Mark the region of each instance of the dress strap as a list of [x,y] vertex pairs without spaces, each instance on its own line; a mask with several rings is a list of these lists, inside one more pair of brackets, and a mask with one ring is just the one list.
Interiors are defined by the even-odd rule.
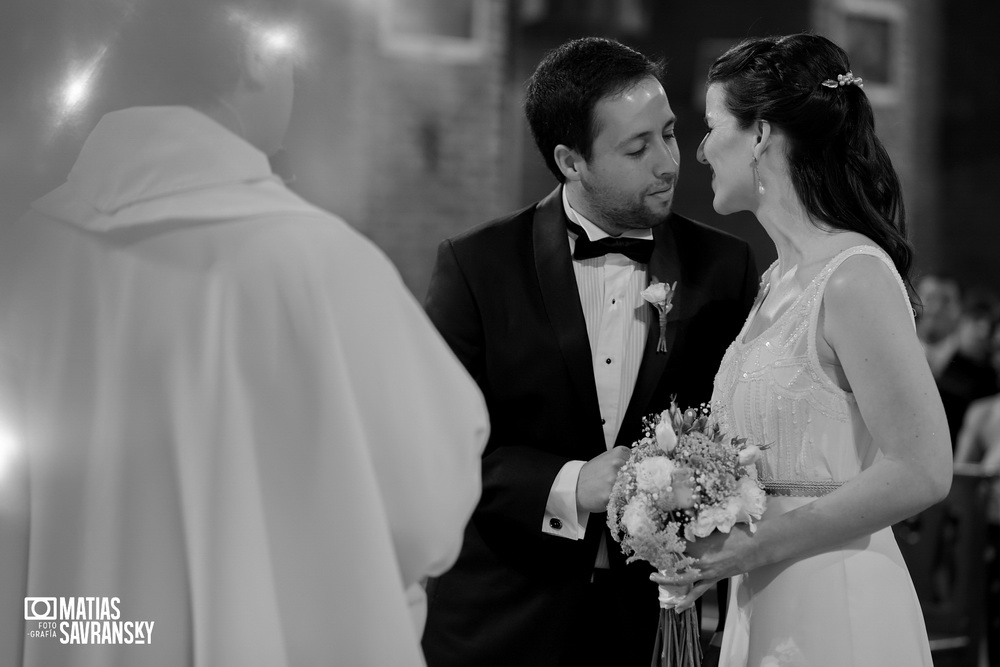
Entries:
[[895,278],[902,298],[906,304],[911,318],[911,322],[915,329],[915,319],[906,288],[892,260],[885,251],[875,245],[856,245],[843,250],[831,259],[814,279],[811,289],[815,290],[810,301],[811,309],[808,314],[807,341],[807,355],[817,378],[829,389],[849,400],[853,400],[853,395],[837,386],[821,368],[817,348],[818,321],[826,286],[832,275],[848,258],[858,255],[869,255],[877,258],[885,264]]
[[[849,258],[858,255],[867,255],[876,257],[886,265],[894,277],[904,300],[913,318],[913,313],[907,289],[892,260],[884,250],[874,245],[857,245],[845,249],[832,258],[819,273],[816,279],[818,293],[823,294],[826,284],[832,275],[841,264]],[[818,308],[814,314],[818,315]]]

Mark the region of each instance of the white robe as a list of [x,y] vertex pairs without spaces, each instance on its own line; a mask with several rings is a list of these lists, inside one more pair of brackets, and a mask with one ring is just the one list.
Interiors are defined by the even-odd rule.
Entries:
[[[391,667],[421,665],[421,580],[451,567],[480,491],[480,458],[489,429],[483,398],[380,251],[339,219],[300,200],[273,176],[264,155],[202,114],[184,107],[136,108],[106,115],[89,137],[66,184],[36,202],[20,221],[4,224],[0,236],[0,413],[12,438],[1,442],[0,504],[0,664],[45,667],[324,665]],[[148,645],[80,646],[25,635],[38,622],[21,620],[24,596],[118,596],[121,621],[154,621]],[[14,455],[4,458],[3,442],[13,443]]]

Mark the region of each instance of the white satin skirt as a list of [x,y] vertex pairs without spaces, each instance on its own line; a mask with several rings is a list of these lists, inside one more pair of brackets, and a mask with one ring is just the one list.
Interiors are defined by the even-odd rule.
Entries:
[[[720,667],[883,667],[889,665],[932,666],[926,630],[914,587],[890,527],[817,555],[763,567],[731,579]],[[815,499],[798,497],[769,497],[766,515],[781,514]]]

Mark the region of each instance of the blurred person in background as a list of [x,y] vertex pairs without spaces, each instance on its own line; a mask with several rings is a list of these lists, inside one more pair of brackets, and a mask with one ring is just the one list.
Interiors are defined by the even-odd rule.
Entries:
[[[0,482],[0,665],[41,667],[372,665],[422,666],[423,578],[446,571],[458,554],[465,525],[480,493],[480,456],[489,430],[482,396],[382,253],[338,218],[301,200],[273,175],[266,156],[279,148],[290,118],[297,39],[295,16],[283,3],[264,0],[167,0],[124,3],[88,85],[95,104],[111,109],[92,130],[64,185],[38,200],[19,221],[5,221],[0,236],[0,338],[4,476]],[[52,636],[32,636],[54,595],[62,623]],[[105,624],[127,623],[133,643],[119,646]]]
[[952,332],[935,346],[937,363],[941,364],[936,375],[936,381],[945,409],[953,442],[957,442],[957,437],[967,410],[972,401],[1000,392],[996,374],[990,362],[991,336],[998,313],[996,297],[980,289],[966,290],[959,317]]
[[957,280],[945,274],[929,273],[920,277],[915,286],[915,291],[920,302],[916,323],[918,337],[923,345],[933,374],[937,377],[947,364],[953,351],[951,336],[954,332],[962,310],[961,289]]
[[[990,665],[1000,665],[1000,392],[991,396],[974,401],[967,410],[957,441],[955,455],[955,471],[995,477],[987,511],[988,528],[987,565],[987,625],[986,634]],[[1000,384],[1000,322],[994,320],[991,328],[989,357],[995,376]]]

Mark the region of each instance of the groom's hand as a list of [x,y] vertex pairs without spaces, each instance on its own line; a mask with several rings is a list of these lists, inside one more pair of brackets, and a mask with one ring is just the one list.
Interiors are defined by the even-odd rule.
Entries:
[[577,504],[580,511],[591,512],[603,512],[607,510],[608,501],[619,470],[629,458],[630,448],[623,446],[619,446],[597,456],[584,464],[580,472],[577,483]]

